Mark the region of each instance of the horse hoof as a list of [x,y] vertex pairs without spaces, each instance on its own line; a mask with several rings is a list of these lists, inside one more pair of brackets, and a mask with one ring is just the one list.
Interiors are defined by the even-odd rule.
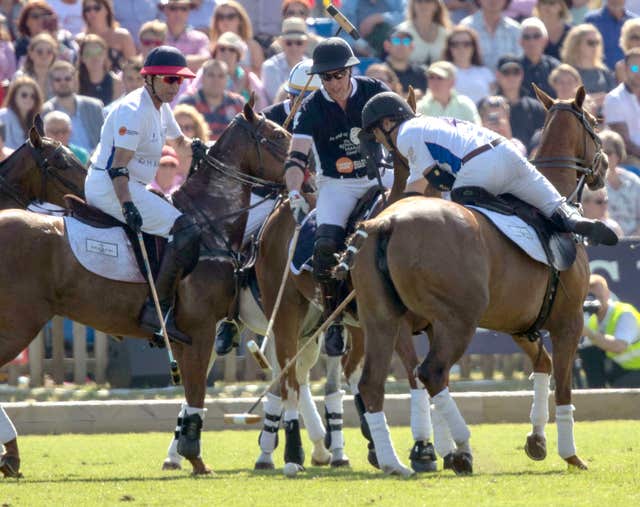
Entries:
[[21,478],[24,476],[19,472],[20,464],[20,460],[18,457],[5,455],[0,458],[0,470],[4,477],[15,478]]
[[326,466],[330,464],[332,456],[330,452],[322,444],[318,449],[314,449],[311,458],[311,462],[313,466]]
[[446,470],[452,470],[454,469],[453,464],[453,453],[450,453],[443,457],[443,469]]
[[163,462],[162,466],[162,470],[164,471],[181,470],[182,468],[180,463],[176,463],[171,461],[167,459]]
[[578,456],[574,455],[568,458],[565,458],[565,460],[569,466],[568,465],[569,470],[588,470],[588,467],[586,463],[581,460]]
[[254,466],[254,470],[259,471],[272,470],[276,469],[274,463],[270,462],[256,462]]
[[437,460],[435,451],[432,444],[426,441],[416,441],[410,453],[410,457],[411,468],[417,473],[437,472]]
[[367,458],[370,465],[377,469],[381,469],[380,468],[375,450],[376,449],[369,449]]
[[473,470],[473,459],[471,454],[466,452],[457,452],[453,454],[452,467],[456,475],[468,475],[472,474]]
[[526,455],[531,459],[535,461],[541,461],[545,459],[547,455],[546,444],[546,439],[544,436],[536,434],[528,434],[524,448]]
[[199,458],[189,459],[189,461],[192,466],[192,475],[196,476],[197,475],[208,475],[213,473],[211,469],[204,463],[202,459],[198,457]]
[[350,467],[350,462],[348,458],[341,458],[343,459],[338,459],[331,461],[330,465],[332,468],[349,467]]
[[413,470],[405,466],[400,463],[396,463],[398,464],[383,466],[382,469],[383,472],[388,475],[395,475],[405,477],[409,477],[415,474]]

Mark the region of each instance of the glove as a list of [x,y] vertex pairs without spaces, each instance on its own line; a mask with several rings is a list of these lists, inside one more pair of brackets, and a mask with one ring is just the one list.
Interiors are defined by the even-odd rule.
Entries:
[[295,190],[291,190],[288,195],[290,204],[291,211],[293,215],[294,220],[299,224],[301,224],[305,217],[309,212],[309,205],[299,191]]
[[194,138],[193,137],[191,147],[193,159],[205,159],[207,152],[207,147],[203,141],[198,138]]
[[124,216],[126,224],[136,233],[140,232],[143,223],[142,218],[136,206],[131,201],[127,201],[122,204],[122,212]]

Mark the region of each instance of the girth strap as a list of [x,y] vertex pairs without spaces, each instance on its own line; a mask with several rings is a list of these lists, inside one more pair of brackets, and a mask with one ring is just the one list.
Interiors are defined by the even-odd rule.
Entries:
[[559,271],[551,266],[549,268],[550,274],[542,304],[538,316],[532,325],[525,331],[521,334],[525,336],[532,342],[542,338],[541,335],[540,330],[542,326],[548,318],[554,303],[559,281]]

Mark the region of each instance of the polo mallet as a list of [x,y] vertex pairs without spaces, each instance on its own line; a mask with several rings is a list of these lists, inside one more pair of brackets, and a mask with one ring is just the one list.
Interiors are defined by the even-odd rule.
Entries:
[[254,340],[250,340],[247,344],[248,349],[265,374],[271,374],[272,369],[270,364],[264,353],[270,335],[272,331],[276,316],[280,306],[284,290],[288,276],[291,263],[294,255],[301,229],[301,224],[296,224],[295,230],[290,244],[287,261],[283,273],[277,296],[265,334],[260,348]]
[[304,95],[308,88],[313,78],[313,74],[310,74],[308,79],[305,85],[293,103],[290,111],[282,126],[286,131],[289,124],[295,116],[299,108],[301,103],[304,98]]
[[339,28],[335,35],[337,36],[342,29],[349,34],[354,40],[360,39],[360,35],[358,31],[354,25],[344,16],[340,10],[331,3],[325,8],[327,12],[338,24]]
[[181,374],[176,360],[174,359],[166,328],[165,321],[162,314],[150,264],[147,252],[141,231],[137,233],[139,245],[141,250],[148,281],[155,307],[161,326],[161,330],[168,356],[172,381],[174,385],[181,385]]
[[288,370],[295,362],[308,345],[316,340],[331,324],[346,307],[356,295],[356,291],[352,290],[346,297],[308,340],[286,364],[281,371],[270,383],[246,413],[232,413],[224,414],[223,418],[225,423],[232,424],[254,424],[260,422],[262,416],[252,413],[263,399],[278,381],[279,382]]

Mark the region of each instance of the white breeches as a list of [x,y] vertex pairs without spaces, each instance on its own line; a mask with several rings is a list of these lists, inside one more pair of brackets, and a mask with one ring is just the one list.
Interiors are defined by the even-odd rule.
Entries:
[[[161,197],[147,190],[144,184],[134,180],[129,180],[129,188],[132,199],[142,218],[142,230],[147,233],[167,238],[176,220],[182,213]],[[90,169],[85,182],[85,192],[87,203],[123,222],[125,221],[121,210],[121,206],[110,178],[106,171]]]

